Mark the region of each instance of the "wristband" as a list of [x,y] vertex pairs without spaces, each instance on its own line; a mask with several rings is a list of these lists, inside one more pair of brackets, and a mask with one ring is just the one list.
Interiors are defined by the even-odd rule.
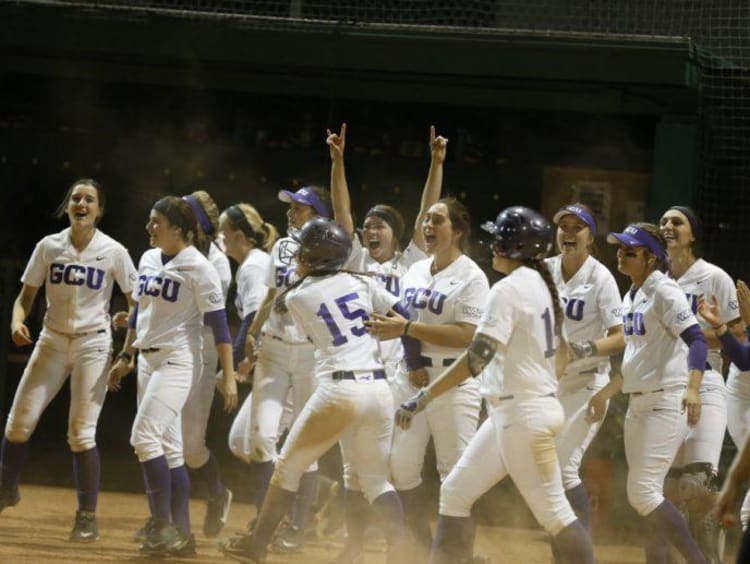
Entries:
[[133,355],[123,350],[117,355],[117,359],[119,360],[124,358],[127,362],[131,362],[133,358]]
[[412,322],[413,321],[407,321],[407,323],[405,324],[402,336],[408,336],[409,329]]

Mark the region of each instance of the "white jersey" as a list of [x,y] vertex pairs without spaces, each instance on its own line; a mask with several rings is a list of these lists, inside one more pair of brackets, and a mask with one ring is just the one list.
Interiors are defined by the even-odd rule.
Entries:
[[364,324],[372,310],[385,315],[398,300],[370,278],[341,272],[331,276],[321,277],[308,277],[286,296],[286,303],[290,313],[297,324],[315,345],[316,375],[323,378],[338,370],[368,372],[384,369],[377,340],[367,330]]
[[[299,243],[290,237],[283,237],[276,242],[271,252],[271,261],[267,273],[265,283],[267,287],[276,290],[278,297],[283,291],[296,282],[298,278],[296,272],[297,265],[295,258]],[[299,343],[308,342],[306,337],[295,324],[289,313],[278,314],[272,305],[269,316],[262,329],[263,333],[274,335],[288,343]]]
[[[426,259],[427,255],[412,240],[403,252],[396,253],[390,260],[381,263],[373,259],[367,250],[362,246],[358,237],[354,235],[352,252],[346,266],[347,270],[366,273],[374,277],[379,284],[400,300],[403,296],[401,279],[412,265],[418,261]],[[381,354],[385,361],[399,362],[403,357],[403,349],[400,339],[392,339],[380,342]]]
[[512,395],[516,397],[548,395],[557,392],[557,379],[555,375],[555,352],[560,340],[554,334],[555,319],[552,299],[542,276],[534,269],[525,266],[521,266],[493,285],[476,331],[501,342],[507,349],[504,355],[497,355],[483,372],[482,393],[490,397]]
[[[685,293],[693,313],[697,313],[698,299],[702,295],[711,304],[714,297],[719,307],[719,314],[722,322],[726,323],[735,320],[740,316],[736,288],[731,278],[724,270],[702,259],[699,259],[676,281]],[[714,371],[718,372],[719,380],[715,383],[724,383],[720,376],[721,368],[721,353],[719,349],[708,349],[708,363]],[[696,316],[703,329],[710,329],[711,325],[701,317]],[[710,377],[711,373],[707,373],[705,377]]]
[[270,265],[270,255],[259,248],[254,248],[247,255],[242,263],[238,268],[236,274],[236,281],[237,291],[235,303],[240,319],[244,319],[249,315],[258,310],[266,295],[267,291],[266,282]]
[[208,260],[193,246],[187,246],[164,265],[161,252],[159,248],[147,250],[141,258],[139,265],[138,282],[132,296],[138,305],[135,347],[167,349],[198,346],[201,341],[203,314],[224,309],[224,298],[218,273]]
[[[566,335],[570,342],[592,341],[606,336],[609,329],[622,325],[622,302],[616,282],[612,274],[603,264],[590,255],[576,273],[566,282],[563,277],[562,268],[562,256],[558,255],[545,260],[556,286],[564,314],[564,322]],[[560,383],[561,387],[570,390],[579,389],[592,379],[594,374],[608,374],[610,370],[609,357],[598,356],[575,360],[568,365]]]
[[[476,263],[465,255],[461,255],[451,264],[433,276],[430,271],[433,258],[419,261],[413,265],[402,279],[404,288],[403,301],[411,315],[411,320],[432,324],[447,324],[461,322],[477,325],[480,321],[489,291],[489,284],[486,276]],[[463,352],[464,347],[447,347],[421,341],[422,355],[429,356],[456,357]]]
[[97,331],[109,327],[109,310],[114,281],[126,295],[133,290],[136,280],[136,271],[128,252],[121,244],[97,229],[88,245],[80,253],[73,245],[70,239],[71,227],[47,236],[38,242],[21,278],[22,283],[35,288],[45,285],[47,307],[44,325],[54,331],[69,334]]
[[649,275],[642,286],[634,294],[628,290],[623,300],[623,321],[626,346],[622,365],[623,393],[647,392],[688,383],[687,347],[680,337],[681,333],[689,327],[698,323],[683,291],[676,282],[660,271],[655,271]]

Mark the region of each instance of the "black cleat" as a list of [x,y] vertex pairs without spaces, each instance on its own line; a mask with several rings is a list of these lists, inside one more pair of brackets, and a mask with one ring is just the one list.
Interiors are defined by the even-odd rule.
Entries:
[[208,500],[206,513],[203,525],[203,532],[206,537],[213,537],[217,536],[224,526],[226,524],[232,501],[232,493],[228,488],[224,488],[224,493],[220,496],[216,498]]
[[140,544],[144,542],[155,526],[155,522],[153,517],[148,517],[146,521],[142,527],[136,531],[133,538],[135,542]]
[[95,513],[93,512],[78,510],[76,514],[74,526],[69,536],[69,540],[75,542],[93,542],[99,539],[98,527]]
[[273,548],[274,552],[283,553],[298,553],[303,551],[305,543],[305,531],[293,525],[290,525],[276,537],[273,543]]
[[249,564],[259,564],[265,562],[267,551],[263,548],[256,547],[253,534],[239,535],[229,540],[224,544],[219,547],[224,555],[237,561]]
[[154,526],[140,546],[139,551],[144,554],[158,556],[166,556],[183,549],[190,539],[182,534],[171,524],[159,526]]

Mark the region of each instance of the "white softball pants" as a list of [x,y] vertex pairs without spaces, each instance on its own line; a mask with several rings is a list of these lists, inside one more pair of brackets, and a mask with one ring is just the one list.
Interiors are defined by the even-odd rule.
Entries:
[[390,389],[385,380],[356,381],[350,380],[334,381],[324,377],[319,384],[293,425],[279,456],[271,483],[287,491],[297,491],[301,477],[308,467],[338,441],[344,463],[351,469],[344,482],[347,489],[361,490],[370,503],[382,494],[394,489],[388,479],[389,469],[388,460],[393,428],[394,406]]
[[[750,371],[741,372],[733,363],[730,367],[727,383],[727,426],[729,433],[737,448],[741,449],[750,434]],[[750,520],[750,491],[748,491],[743,502],[740,513],[742,528],[746,529]]]
[[176,468],[184,464],[182,433],[182,412],[196,377],[195,367],[201,364],[200,346],[186,348],[168,349],[147,353],[140,352],[138,359],[138,408],[132,429],[130,440],[140,463],[165,455],[169,468]]
[[[481,401],[479,390],[479,382],[474,378],[470,378],[461,385],[454,388],[429,403],[425,410],[412,418],[411,427],[405,431],[399,428],[395,428],[391,453],[391,475],[397,490],[412,490],[421,484],[425,453],[431,435],[436,450],[437,468],[441,481],[445,479],[462,454],[477,431]],[[398,405],[414,396],[419,391],[409,384],[405,375],[400,373],[393,388],[394,402]],[[426,368],[432,381],[445,369],[441,366],[436,368]]]
[[202,362],[194,366],[196,373],[194,377],[194,382],[182,412],[182,427],[184,458],[186,465],[192,468],[200,468],[208,462],[211,453],[206,444],[206,432],[216,387],[216,375],[218,359],[218,354],[211,330],[207,333],[203,331]]
[[648,393],[640,395],[631,394],[624,425],[625,454],[629,469],[627,480],[627,495],[629,503],[642,516],[646,516],[658,507],[664,500],[663,490],[664,480],[673,462],[678,450],[688,434],[687,414],[682,408],[685,386],[671,388],[665,391]]
[[510,476],[537,520],[548,533],[554,536],[577,519],[565,495],[555,444],[555,435],[562,428],[564,420],[563,408],[556,398],[548,396],[527,399],[498,401],[490,408],[489,415],[441,486],[440,497],[440,515],[455,517],[469,517],[471,508],[478,498],[506,476]]
[[74,338],[42,329],[29,361],[20,380],[5,427],[5,435],[10,442],[20,443],[28,441],[33,433],[43,412],[65,383],[70,374],[70,401],[67,439],[72,452],[84,452],[96,446],[96,427],[106,393],[108,371],[111,359],[111,335],[109,329],[104,332]]

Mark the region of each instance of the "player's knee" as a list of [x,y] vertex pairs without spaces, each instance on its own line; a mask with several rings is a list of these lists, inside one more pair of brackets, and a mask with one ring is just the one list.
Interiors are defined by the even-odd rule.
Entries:
[[471,507],[474,501],[462,491],[461,483],[458,480],[452,479],[450,475],[442,484],[440,489],[439,514],[451,517],[470,517]]
[[373,503],[375,499],[387,492],[395,491],[393,485],[389,483],[385,476],[376,477],[360,477],[361,490],[368,503]]
[[274,460],[276,453],[276,442],[275,437],[266,437],[255,435],[250,441],[250,450],[249,457],[251,461],[260,463],[267,462]]
[[15,443],[23,443],[28,442],[33,432],[32,428],[12,424],[9,419],[5,429],[5,436],[8,441]]
[[275,469],[270,482],[272,485],[288,491],[297,491],[299,487],[299,483],[303,473],[307,469],[298,467],[282,458],[278,458]]
[[67,440],[72,452],[81,452],[96,447],[96,423],[76,419],[72,419],[68,427]]
[[172,469],[178,468],[186,464],[186,461],[181,452],[167,450],[164,454],[169,468]]
[[567,465],[561,468],[561,474],[563,485],[564,490],[567,491],[573,489],[577,487],[582,483],[579,472],[577,467],[569,465]]
[[204,443],[199,446],[193,446],[190,449],[186,443],[183,453],[185,464],[191,468],[199,468],[205,465],[208,461],[210,457],[210,452]]
[[237,435],[230,435],[228,441],[228,446],[231,453],[237,458],[246,464],[250,464],[251,460],[249,449],[245,448],[246,443],[243,438]]
[[659,506],[664,500],[662,489],[655,483],[637,482],[632,482],[629,479],[626,487],[628,501],[638,514],[642,516],[646,516]]
[[395,457],[391,455],[390,468],[393,483],[397,490],[408,490],[416,488],[422,482],[421,473],[421,466],[408,460],[404,460],[399,457]]
[[161,441],[156,429],[149,425],[136,421],[131,432],[130,443],[134,450],[136,455],[141,462],[155,458],[164,454]]

